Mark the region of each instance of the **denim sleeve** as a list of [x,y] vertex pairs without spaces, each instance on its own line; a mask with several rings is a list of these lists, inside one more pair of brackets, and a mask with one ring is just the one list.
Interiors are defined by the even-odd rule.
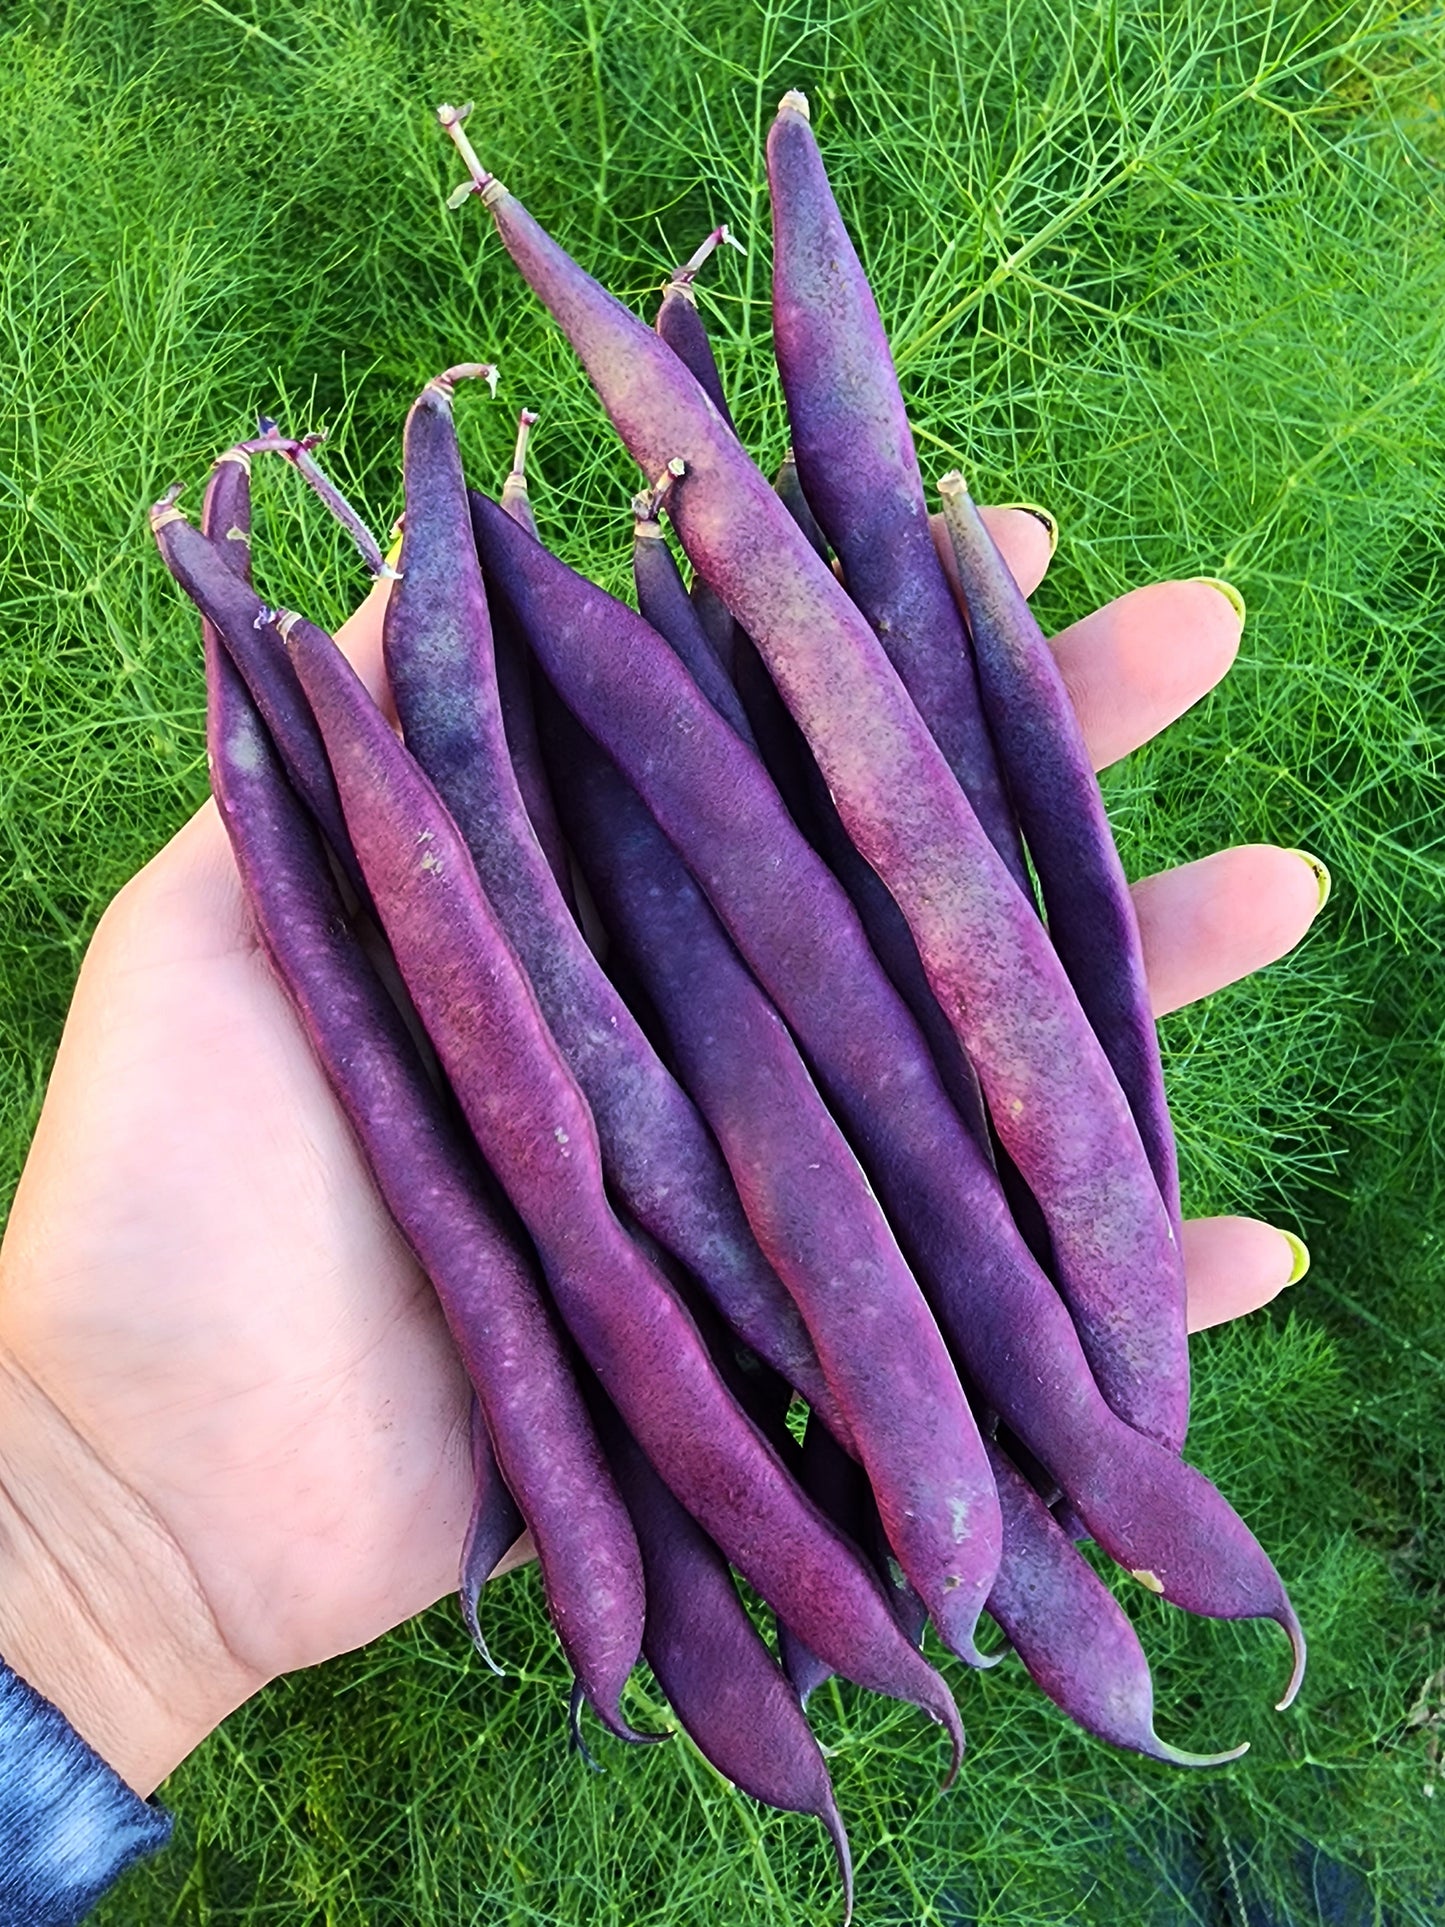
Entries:
[[69,1725],[59,1711],[0,1662],[0,1927],[73,1927],[127,1868],[164,1845],[171,1834],[171,1816],[136,1795]]

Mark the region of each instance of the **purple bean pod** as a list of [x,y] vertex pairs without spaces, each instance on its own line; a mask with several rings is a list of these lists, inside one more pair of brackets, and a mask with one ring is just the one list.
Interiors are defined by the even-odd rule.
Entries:
[[452,416],[452,376],[429,382],[409,413],[404,438],[406,517],[400,575],[387,604],[383,633],[387,673],[406,743],[459,826],[487,897],[532,984],[548,1025],[596,1120],[607,1175],[629,1213],[694,1273],[735,1328],[833,1421],[842,1425],[799,1314],[752,1235],[719,1150],[684,1090],[665,1068],[588,948],[532,830],[512,765],[499,703],[490,614],[476,553]]
[[502,1479],[492,1448],[481,1404],[473,1392],[469,1421],[469,1434],[474,1492],[473,1503],[461,1555],[458,1592],[463,1618],[479,1656],[497,1676],[506,1676],[489,1651],[480,1625],[479,1606],[481,1592],[506,1555],[526,1531],[526,1522]]
[[639,617],[518,532],[496,505],[472,496],[473,525],[487,577],[562,700],[633,785],[697,879],[738,949],[794,1034],[860,1156],[953,1349],[981,1392],[1055,1477],[1111,1557],[1182,1607],[1214,1617],[1272,1617],[1288,1632],[1297,1656],[1286,1704],[1302,1677],[1303,1645],[1296,1617],[1275,1571],[1245,1526],[1203,1477],[1115,1416],[1099,1394],[1068,1311],[1019,1234],[996,1174],[950,1104],[924,1039],[879,964],[838,881],[799,832],[760,765],[705,701],[671,651]]
[[713,230],[690,258],[675,270],[664,285],[663,296],[655,322],[656,333],[699,383],[729,431],[736,432],[709,337],[700,317],[694,285],[697,273],[721,243],[738,246],[725,223]]
[[[993,1156],[987,1117],[978,1078],[932,991],[907,922],[883,882],[852,845],[809,749],[778,695],[750,642],[754,673],[767,692],[760,700],[779,711],[791,736],[790,765],[801,771],[808,798],[806,823],[811,839],[828,861],[857,909],[873,948],[925,1036],[949,1095],[981,1147]],[[801,488],[793,450],[789,447],[775,479],[774,489],[817,554],[826,561],[829,548]]]
[[756,749],[752,727],[736,689],[719,660],[665,538],[658,516],[667,485],[674,479],[669,473],[657,488],[634,496],[633,576],[640,613],[667,641],[714,707],[744,741]]
[[997,1446],[988,1447],[1003,1512],[1003,1557],[988,1608],[1039,1688],[1082,1729],[1113,1744],[1177,1766],[1204,1767],[1227,1763],[1247,1752],[1249,1743],[1209,1756],[1187,1753],[1157,1738],[1153,1725],[1153,1687],[1145,1654],[1131,1623],[1116,1599],[1083,1559],[1032,1488]]
[[151,508],[151,529],[169,572],[222,642],[244,680],[285,765],[288,776],[307,805],[360,898],[366,896],[322,743],[293,671],[277,639],[270,612],[236,568],[224,540],[210,541],[175,504],[174,491]]
[[1013,814],[983,714],[967,635],[933,542],[921,474],[887,339],[872,292],[832,194],[801,93],[784,95],[766,144],[773,223],[773,338],[803,491],[842,565],[849,594],[875,632],[992,842],[1030,903],[1033,896]]
[[[730,431],[736,432],[708,334],[699,314],[694,286],[696,274],[722,242],[738,247],[725,223],[712,231],[686,263],[676,269],[665,285],[655,325],[657,335],[696,379]],[[725,674],[730,678],[736,673],[736,653],[739,641],[731,613],[703,579],[695,577],[691,594],[702,629]]]
[[[251,586],[251,538],[250,455],[238,446],[223,451],[213,465],[205,490],[200,520],[200,534],[215,544],[226,567],[244,584]],[[213,623],[201,615],[203,642],[209,664],[210,652],[225,645]]]
[[871,1485],[890,1544],[950,1650],[970,1664],[981,1664],[973,1633],[997,1571],[1001,1527],[986,1454],[942,1335],[850,1146],[823,1103],[785,1024],[738,955],[697,885],[641,800],[576,722],[549,726],[554,780],[569,836],[610,931],[624,947],[665,1027],[673,1062],[718,1138],[753,1228],[800,1309]]
[[[567,907],[575,917],[576,906],[568,856],[557,819],[538,740],[530,675],[524,650],[495,650],[496,673],[510,759],[530,823]],[[535,536],[537,529],[529,495],[525,463],[528,438],[538,418],[534,411],[521,410],[512,468],[504,481],[500,504],[519,525]]]
[[814,1815],[823,1823],[834,1848],[845,1893],[844,1927],[853,1917],[853,1877],[851,1855],[824,1758],[796,1695],[752,1625],[723,1555],[667,1489],[614,1414],[613,1424],[602,1423],[603,1435],[642,1549],[647,1595],[643,1652],[674,1712],[703,1755],[733,1786],[777,1809]]
[[830,556],[829,544],[806,497],[798,471],[795,450],[790,445],[786,450],[774,482],[775,491],[819,558],[827,562]]
[[531,1234],[560,1315],[629,1428],[674,1493],[763,1597],[848,1679],[919,1706],[949,1731],[957,1761],[963,1738],[955,1705],[941,1679],[900,1635],[873,1576],[796,1485],[726,1388],[681,1300],[611,1211],[592,1114],[548,1030],[531,986],[476,878],[465,844],[441,801],[328,636],[290,613],[279,624],[326,742],[353,839],[396,959],[480,1149]]
[[[956,471],[938,483],[970,628],[984,708],[1041,885],[1050,937],[1127,1098],[1165,1204],[1178,1231],[1180,1220],[1178,1163],[1135,909],[1079,720],[1049,645]],[[1076,1315],[1086,1326],[1090,1313],[1078,1299],[1070,1299]],[[1112,1308],[1106,1302],[1090,1309],[1106,1321]]]
[[[804,1436],[799,1471],[800,1481],[816,1503],[855,1544],[863,1545],[865,1528],[864,1507],[868,1484],[861,1468],[833,1445],[829,1432],[809,1419]],[[783,1620],[776,1625],[779,1658],[801,1704],[805,1707],[812,1694],[833,1675],[829,1667],[814,1655]]]

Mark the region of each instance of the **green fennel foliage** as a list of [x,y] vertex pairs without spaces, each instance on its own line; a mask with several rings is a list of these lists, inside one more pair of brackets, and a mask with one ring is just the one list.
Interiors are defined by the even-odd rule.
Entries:
[[[81,953],[106,901],[204,796],[203,689],[194,622],[150,549],[145,506],[244,432],[258,410],[331,433],[330,467],[382,532],[399,510],[399,425],[422,381],[463,358],[501,363],[500,399],[469,393],[457,410],[475,479],[500,482],[519,405],[539,407],[532,490],[547,538],[611,589],[626,583],[632,470],[581,374],[473,206],[444,208],[457,168],[431,109],[470,97],[481,154],[621,297],[647,309],[667,268],[724,218],[749,249],[708,266],[700,290],[742,435],[771,464],[788,438],[768,345],[768,240],[761,140],[780,92],[801,86],[894,342],[927,473],[962,464],[984,499],[1045,502],[1063,535],[1039,608],[1056,627],[1137,583],[1172,575],[1226,575],[1250,604],[1241,658],[1219,691],[1105,779],[1127,866],[1136,874],[1255,839],[1316,850],[1336,877],[1330,908],[1296,955],[1163,1026],[1190,1212],[1248,1211],[1304,1230],[1316,1262],[1286,1307],[1199,1339],[1192,1456],[1222,1484],[1277,1559],[1312,1637],[1312,1670],[1295,1712],[1272,1714],[1280,1651],[1259,1628],[1194,1624],[1130,1587],[1127,1599],[1156,1668],[1161,1732],[1188,1747],[1254,1743],[1237,1766],[1196,1777],[1115,1755],[1071,1730],[1009,1661],[984,1680],[952,1667],[971,1741],[959,1786],[939,1795],[937,1742],[912,1712],[830,1684],[813,1703],[859,1863],[860,1918],[874,1927],[1437,1920],[1445,1900],[1445,1201],[1441,634],[1445,632],[1445,18],[1425,4],[1014,0],[404,0],[138,0],[126,7],[30,0],[0,42],[0,958],[0,1193],[14,1190]],[[488,1594],[488,1634],[510,1677],[478,1666],[448,1603],[368,1650],[273,1687],[231,1719],[169,1783],[178,1841],[105,1904],[101,1922],[709,1927],[720,1917],[767,1927],[837,1918],[836,1887],[820,1833],[738,1796],[686,1745],[607,1752],[596,1777],[565,1751],[565,1669],[529,1572]],[[364,586],[353,554],[285,473],[257,469],[262,588],[335,623]],[[632,1692],[639,1725],[662,1713],[645,1672]]]

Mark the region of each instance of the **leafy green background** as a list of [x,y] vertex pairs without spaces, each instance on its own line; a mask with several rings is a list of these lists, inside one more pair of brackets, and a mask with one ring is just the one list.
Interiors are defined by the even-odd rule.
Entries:
[[[972,1750],[957,1790],[939,1796],[937,1743],[902,1709],[830,1686],[815,1704],[860,1863],[860,1917],[870,1924],[1436,1921],[1445,1902],[1445,1296],[1440,1115],[1445,979],[1439,948],[1445,394],[1445,22],[1436,7],[1139,0],[837,0],[320,0],[38,0],[5,10],[0,87],[0,1197],[14,1189],[81,953],[104,902],[203,797],[202,687],[194,624],[151,553],[143,508],[266,410],[331,432],[332,465],[383,529],[398,510],[399,422],[420,382],[460,358],[500,359],[501,403],[467,397],[462,432],[478,480],[500,479],[518,404],[541,406],[533,491],[549,538],[613,587],[623,578],[630,468],[572,362],[473,208],[444,210],[456,165],[430,116],[436,100],[473,98],[483,155],[586,262],[639,306],[716,219],[730,219],[750,248],[709,270],[703,298],[748,444],[773,461],[787,438],[767,345],[767,234],[760,140],[779,92],[801,85],[892,334],[927,466],[966,465],[985,497],[1042,501],[1060,516],[1063,543],[1040,604],[1055,624],[1151,577],[1226,574],[1250,602],[1242,656],[1226,685],[1106,784],[1133,872],[1255,839],[1314,849],[1336,877],[1330,908],[1295,956],[1165,1025],[1190,1211],[1241,1209],[1302,1229],[1315,1251],[1308,1283],[1264,1317],[1200,1339],[1194,1454],[1255,1524],[1291,1583],[1315,1656],[1298,1710],[1269,1712],[1282,1654],[1261,1629],[1198,1625],[1131,1594],[1157,1673],[1164,1731],[1186,1745],[1254,1741],[1241,1765],[1196,1777],[1119,1757],[1071,1732],[1010,1661],[986,1680],[958,1676]],[[105,1922],[796,1923],[837,1918],[836,1887],[818,1830],[733,1794],[687,1745],[608,1754],[598,1777],[565,1752],[563,1669],[531,1574],[513,1576],[487,1602],[508,1681],[479,1669],[446,1605],[363,1653],[276,1686],[235,1716],[169,1783],[179,1838],[101,1909]],[[266,579],[332,621],[362,588],[354,560],[281,478],[261,477]]]

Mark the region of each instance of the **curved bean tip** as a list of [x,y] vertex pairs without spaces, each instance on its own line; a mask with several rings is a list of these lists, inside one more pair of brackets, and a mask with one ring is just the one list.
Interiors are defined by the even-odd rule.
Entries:
[[1289,1637],[1293,1658],[1292,1672],[1283,1697],[1276,1704],[1276,1710],[1280,1712],[1288,1710],[1298,1696],[1304,1677],[1307,1661],[1307,1647],[1302,1628],[1293,1607],[1286,1598],[1280,1611],[1273,1616]]
[[844,1890],[845,1908],[842,1927],[851,1927],[854,1910],[854,1872],[850,1844],[834,1797],[830,1786],[828,1801],[817,1813],[833,1845]]
[[975,1670],[991,1670],[1000,1664],[1006,1656],[1006,1651],[987,1653],[980,1650],[971,1640],[966,1650],[958,1652],[957,1656]]
[[778,114],[790,111],[799,114],[804,120],[811,121],[810,106],[806,95],[798,90],[789,90],[779,99]]
[[574,1742],[594,1766],[596,1765],[581,1738],[580,1721],[583,1701],[589,1705],[605,1729],[615,1737],[629,1744],[654,1744],[673,1738],[671,1729],[656,1733],[641,1732],[633,1728],[624,1717],[616,1700],[604,1706],[587,1695],[580,1682],[574,1682],[573,1694],[569,1712]]
[[495,1661],[490,1653],[481,1630],[478,1612],[479,1589],[464,1583],[459,1589],[459,1601],[464,1622],[477,1652],[484,1662],[497,1677],[506,1677],[505,1670]]
[[249,476],[251,469],[251,455],[242,445],[236,445],[221,452],[215,459],[212,465],[213,469],[219,468],[222,463],[232,462],[242,467]]
[[1180,1749],[1160,1740],[1151,1730],[1149,1737],[1151,1744],[1141,1749],[1149,1756],[1169,1764],[1190,1768],[1204,1768],[1222,1765],[1237,1760],[1250,1750],[1250,1742],[1246,1741],[1231,1749],[1210,1755],[1200,1755]]
[[568,1714],[569,1748],[580,1755],[592,1772],[601,1774],[603,1769],[586,1744],[581,1732],[581,1712],[585,1696],[580,1680],[574,1678],[570,1694]]
[[953,1698],[944,1688],[941,1705],[947,1710],[930,1705],[924,1708],[948,1734],[951,1745],[951,1760],[947,1771],[940,1785],[940,1791],[948,1791],[955,1782],[963,1760],[966,1744],[964,1729]]

